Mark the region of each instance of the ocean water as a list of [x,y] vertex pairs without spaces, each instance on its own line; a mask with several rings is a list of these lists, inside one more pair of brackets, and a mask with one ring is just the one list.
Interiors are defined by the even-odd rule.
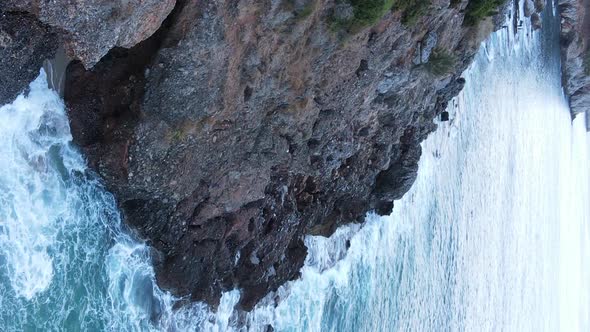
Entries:
[[424,142],[418,177],[410,192],[397,202],[390,217],[367,216],[366,224],[342,227],[331,238],[309,237],[305,240],[310,251],[300,279],[289,283],[261,302],[250,314],[238,313],[232,309],[239,299],[239,289],[225,294],[215,312],[202,303],[176,308],[178,300],[156,286],[148,247],[123,226],[113,197],[87,167],[83,157],[73,144],[63,103],[55,92],[47,88],[47,77],[43,71],[31,85],[29,93],[0,108],[0,331],[216,331],[239,330],[265,331],[271,324],[276,331],[590,331],[590,217],[589,138],[582,118],[572,120],[561,88],[556,19],[550,7],[545,14],[546,27],[534,33],[526,19],[516,32],[510,23],[484,43],[472,66],[463,74],[467,81],[464,91],[449,104],[450,121],[439,123],[439,129]]

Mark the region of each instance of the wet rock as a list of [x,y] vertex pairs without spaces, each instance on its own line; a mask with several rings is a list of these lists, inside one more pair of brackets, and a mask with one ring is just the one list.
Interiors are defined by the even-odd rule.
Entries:
[[[382,201],[377,204],[375,208],[375,212],[380,215],[389,215],[392,211],[394,205],[393,201]],[[347,249],[350,245],[349,241],[347,242]]]
[[413,136],[414,132],[409,132],[410,137],[405,136],[402,141],[400,154],[395,162],[392,163],[389,168],[379,173],[376,179],[374,191],[378,194],[387,194],[394,200],[400,199],[410,188],[416,179],[417,173],[417,167],[421,154],[421,146],[412,144],[415,140]]

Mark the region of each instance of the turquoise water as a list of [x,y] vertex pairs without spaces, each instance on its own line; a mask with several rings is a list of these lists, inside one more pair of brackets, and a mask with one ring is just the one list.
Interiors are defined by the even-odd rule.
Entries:
[[149,262],[147,249],[122,231],[120,219],[113,197],[103,189],[97,178],[88,172],[84,159],[72,145],[68,122],[62,101],[55,93],[47,88],[46,77],[43,73],[32,83],[27,97],[19,96],[15,102],[0,109],[0,228],[0,331],[73,331],[143,329],[149,326],[150,319],[157,318],[158,310],[165,309],[165,303],[157,304],[150,300],[149,293],[161,293],[152,283],[153,272]]

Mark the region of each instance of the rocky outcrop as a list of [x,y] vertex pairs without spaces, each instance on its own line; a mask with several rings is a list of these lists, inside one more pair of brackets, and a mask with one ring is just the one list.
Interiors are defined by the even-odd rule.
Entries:
[[571,112],[574,114],[590,111],[590,14],[590,2],[582,0],[559,0],[559,9],[561,17],[561,52],[563,76],[563,85],[570,99]]
[[26,89],[28,85],[38,74],[44,60],[51,59],[60,45],[70,58],[78,60],[88,69],[93,66],[114,47],[130,48],[152,35],[160,27],[163,20],[169,15],[175,4],[175,0],[151,0],[105,1],[98,0],[84,1],[75,1],[57,0],[51,1],[5,0],[0,3],[0,74],[0,105],[9,102]]
[[93,67],[112,47],[120,47],[129,48],[151,36],[158,28],[174,7],[176,0],[137,0],[115,1],[92,0],[80,1],[59,0],[45,1],[21,0],[3,0],[0,10],[6,12],[26,12],[34,16],[45,25],[49,26],[59,33],[62,44],[70,58],[79,60],[88,68]]
[[434,0],[422,16],[411,18],[401,10],[388,12],[378,23],[350,32],[340,22],[351,17],[351,8],[331,0],[219,1],[186,1],[180,1],[157,35],[130,50],[115,50],[88,72],[80,63],[69,66],[66,93],[75,140],[82,146],[92,164],[118,198],[127,220],[153,247],[158,284],[176,294],[215,304],[223,290],[242,288],[241,306],[247,309],[284,282],[297,277],[307,252],[302,240],[306,234],[330,235],[340,224],[361,221],[368,210],[389,214],[393,205],[413,184],[421,151],[419,143],[435,128],[433,120],[466,82],[458,77],[470,62],[481,41],[494,29],[490,18],[475,27],[463,27],[463,13],[467,0],[451,6],[448,0]]
[[25,13],[9,13],[0,11],[0,106],[5,104],[11,101],[28,86],[35,77],[39,75],[39,71],[42,66],[44,60],[54,56],[57,46],[57,37],[49,27],[40,22],[32,15]]
[[[480,44],[496,27],[490,17],[473,26],[463,26],[466,1],[432,0],[429,5],[414,0],[384,12],[382,19],[356,18],[353,2],[326,0],[200,0],[56,1],[7,0],[1,5],[0,10],[31,21],[18,40],[26,40],[27,29],[39,29],[48,43],[32,56],[26,68],[34,68],[60,44],[75,61],[68,67],[65,95],[74,139],[117,198],[127,221],[154,249],[154,261],[159,285],[175,294],[215,304],[224,290],[242,288],[241,307],[247,309],[286,281],[296,278],[307,254],[302,239],[307,234],[329,235],[341,224],[362,221],[366,212],[390,213],[394,200],[401,198],[416,178],[421,142],[435,127],[433,121],[466,83],[459,75],[467,67]],[[538,1],[528,4],[527,14],[534,16]],[[377,1],[355,2],[357,6]]]

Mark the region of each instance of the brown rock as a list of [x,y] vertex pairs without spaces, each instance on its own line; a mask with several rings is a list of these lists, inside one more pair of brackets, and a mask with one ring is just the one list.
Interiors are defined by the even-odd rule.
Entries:
[[[462,26],[463,18],[459,8],[447,8],[441,2],[420,19],[420,24],[405,26],[400,23],[400,13],[387,13],[379,23],[351,35],[330,26],[335,2],[326,0],[305,1],[305,11],[290,6],[252,0],[181,2],[159,35],[161,46],[142,70],[132,70],[141,89],[134,89],[129,79],[107,81],[108,88],[101,87],[119,62],[134,64],[139,53],[135,48],[118,60],[108,57],[91,72],[71,66],[68,101],[74,138],[88,152],[88,157],[120,201],[127,220],[157,250],[155,264],[159,285],[175,293],[216,304],[222,291],[237,288],[242,289],[241,307],[248,309],[269,292],[297,276],[306,256],[303,238],[306,234],[330,235],[340,224],[361,221],[368,210],[388,213],[394,199],[400,198],[411,186],[416,176],[421,141],[435,128],[432,120],[443,110],[448,100],[459,92],[465,81],[456,77],[468,66],[482,36]],[[416,47],[429,34],[437,36],[434,47],[443,48],[457,57],[453,73],[439,77],[412,63]],[[111,98],[112,93],[121,89],[139,92],[126,98]],[[114,101],[121,113],[116,117],[107,105]],[[85,82],[93,82],[88,92],[77,87]],[[110,119],[98,126],[87,118]],[[480,31],[492,31],[493,25],[490,19]]]

